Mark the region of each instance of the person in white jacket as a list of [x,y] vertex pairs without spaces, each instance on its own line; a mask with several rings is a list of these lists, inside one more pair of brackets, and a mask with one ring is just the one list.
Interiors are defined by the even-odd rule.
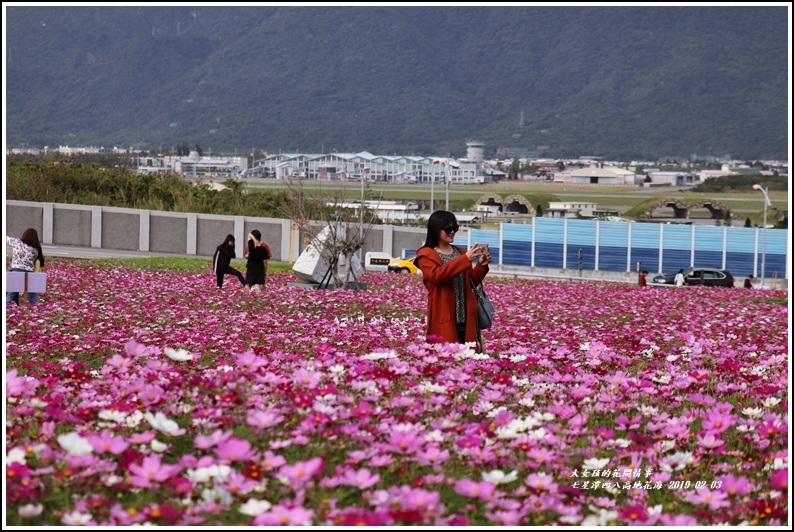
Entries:
[[680,269],[678,273],[676,275],[674,279],[674,283],[675,287],[680,287],[684,286],[684,280],[683,269]]

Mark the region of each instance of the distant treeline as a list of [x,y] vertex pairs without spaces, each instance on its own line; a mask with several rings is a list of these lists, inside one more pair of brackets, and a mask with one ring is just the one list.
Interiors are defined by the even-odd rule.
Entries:
[[135,174],[130,168],[109,168],[94,164],[82,164],[65,161],[47,162],[19,161],[7,161],[6,198],[12,200],[106,206],[167,211],[269,217],[283,217],[283,206],[290,200],[287,191],[261,191],[244,193],[242,181],[224,181],[225,190],[214,190],[207,184],[193,184],[173,172],[142,175]]
[[752,175],[733,175],[707,178],[704,182],[693,187],[691,191],[707,193],[712,192],[737,191],[747,191],[751,189],[754,184],[758,184],[766,188],[770,191],[788,191],[788,181],[786,177],[754,174]]

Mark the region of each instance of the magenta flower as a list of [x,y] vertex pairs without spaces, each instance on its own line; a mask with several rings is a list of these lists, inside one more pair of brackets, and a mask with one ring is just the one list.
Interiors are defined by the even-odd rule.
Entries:
[[466,497],[473,498],[478,498],[484,500],[490,500],[496,485],[486,481],[477,482],[470,479],[462,479],[457,481],[454,487],[455,492]]
[[783,469],[776,469],[771,471],[769,483],[771,487],[784,491],[788,491],[788,467]]
[[606,427],[594,427],[593,432],[594,430],[595,434],[605,439],[610,439],[614,437],[615,433],[614,431],[609,429]]
[[231,437],[219,442],[216,447],[215,452],[219,463],[225,464],[237,461],[244,461],[252,459],[255,453],[252,449],[251,443],[247,440],[235,437]]
[[114,436],[110,430],[105,429],[99,434],[93,434],[88,437],[89,443],[97,454],[108,452],[112,454],[120,454],[127,449],[129,445],[123,436]]
[[163,464],[160,459],[159,455],[155,454],[144,458],[141,465],[133,464],[129,464],[129,470],[132,474],[130,481],[132,484],[140,488],[146,488],[150,486],[151,482],[163,482],[175,475],[181,470],[180,466]]
[[702,429],[706,431],[710,431],[716,434],[720,434],[735,423],[736,417],[731,415],[728,413],[720,411],[714,408],[706,412],[702,422]]

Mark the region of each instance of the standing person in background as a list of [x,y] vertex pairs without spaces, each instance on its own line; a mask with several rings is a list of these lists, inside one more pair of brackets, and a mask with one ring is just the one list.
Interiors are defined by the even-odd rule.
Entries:
[[[27,228],[20,239],[6,236],[6,241],[12,248],[12,259],[10,267],[8,271],[15,272],[32,272],[39,271],[44,265],[44,257],[37,231],[33,228]],[[16,292],[6,292],[6,302],[14,302],[18,304],[19,294]],[[39,301],[39,294],[27,292],[27,299],[28,303],[36,305]]]
[[478,304],[471,284],[479,285],[488,273],[491,259],[487,246],[476,244],[467,251],[452,244],[459,226],[453,213],[439,210],[433,213],[429,218],[426,242],[417,252],[416,264],[422,272],[422,280],[428,292],[427,329],[427,336],[441,337],[447,343],[476,343],[478,351],[482,351],[482,344],[477,324]]
[[216,274],[217,288],[221,289],[223,285],[224,275],[228,274],[236,276],[244,287],[246,284],[241,272],[230,265],[232,259],[236,258],[235,245],[235,239],[233,235],[228,234],[223,243],[217,247],[213,257],[213,270]]
[[675,287],[683,287],[685,282],[683,273],[683,269],[679,269],[679,272],[675,275],[674,282]]
[[268,264],[267,263],[270,257],[267,248],[262,246],[260,230],[253,230],[248,234],[247,253],[248,260],[247,260],[246,283],[250,290],[254,289],[263,290],[265,285]]
[[642,270],[640,275],[639,278],[639,286],[642,287],[646,287],[647,285],[647,275],[648,271]]

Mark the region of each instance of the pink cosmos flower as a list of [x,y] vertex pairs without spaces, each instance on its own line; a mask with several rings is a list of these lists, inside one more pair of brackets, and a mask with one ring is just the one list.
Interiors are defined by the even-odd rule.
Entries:
[[269,361],[265,358],[257,355],[252,351],[248,350],[241,354],[235,356],[235,361],[238,366],[241,373],[246,374],[255,373],[259,368],[268,366]]
[[404,454],[411,454],[419,450],[425,439],[420,436],[414,431],[402,432],[396,431],[390,433],[388,436],[388,443],[384,445],[385,449]]
[[276,426],[284,421],[284,417],[273,410],[254,410],[248,412],[246,419],[247,424],[259,429],[263,429]]
[[270,471],[274,469],[282,466],[286,464],[286,460],[280,455],[275,455],[272,451],[268,450],[269,451],[265,451],[264,456],[262,462],[262,467],[266,470]]
[[684,527],[699,526],[699,524],[695,518],[691,516],[687,515],[678,515],[662,514],[660,519],[660,523],[665,526]]
[[729,502],[727,500],[727,494],[723,492],[715,490],[713,491],[708,488],[704,487],[698,489],[694,492],[689,492],[687,496],[688,501],[693,504],[707,504],[711,510],[717,510],[717,509],[729,506]]
[[297,385],[306,388],[316,388],[323,376],[321,373],[310,371],[304,368],[299,368],[292,375],[293,382]]
[[371,458],[370,463],[373,467],[380,467],[392,464],[394,461],[393,455],[384,454],[386,455],[376,455]]
[[288,508],[281,505],[277,505],[272,507],[269,511],[261,513],[253,519],[252,525],[259,526],[299,526],[310,525],[315,511],[300,507],[294,508]]
[[151,482],[163,482],[180,471],[180,466],[163,464],[160,460],[160,456],[155,454],[144,458],[141,465],[133,464],[129,464],[129,470],[132,474],[130,480],[133,485],[142,488],[146,488],[150,486]]
[[244,461],[252,459],[256,453],[252,449],[251,443],[247,440],[235,437],[231,437],[218,443],[215,452],[219,463],[226,464],[236,461]]
[[236,471],[232,470],[226,477],[223,482],[219,483],[219,486],[232,495],[245,494],[249,492],[261,484],[257,481],[246,477],[242,474]]
[[127,442],[132,444],[139,445],[146,445],[150,443],[156,435],[156,431],[148,431],[141,433],[136,433],[126,438]]
[[515,526],[519,525],[524,514],[517,511],[509,511],[499,510],[501,511],[484,512],[484,516],[491,521],[501,526]]
[[292,465],[285,465],[280,468],[277,476],[284,477],[291,485],[300,485],[310,480],[310,478],[319,472],[323,465],[322,459],[318,456],[307,461],[299,461]]
[[120,454],[127,449],[129,445],[123,436],[114,436],[110,430],[105,429],[99,434],[93,434],[88,437],[89,443],[97,454],[108,452],[112,454]]
[[716,434],[720,434],[735,423],[736,417],[724,412],[722,412],[714,408],[706,412],[702,422],[702,429],[706,431],[710,431]]
[[466,497],[477,498],[484,500],[490,500],[496,485],[486,481],[477,482],[470,479],[462,479],[457,481],[454,487],[455,492]]
[[118,354],[116,354],[107,360],[106,364],[112,367],[117,369],[119,373],[124,373],[129,370],[132,366],[132,361],[130,358],[124,357]]
[[194,439],[194,445],[197,449],[206,450],[228,439],[232,436],[232,431],[227,431],[225,432],[219,429],[215,431],[210,435],[197,435]]
[[703,436],[697,435],[697,445],[706,449],[715,449],[720,447],[726,443],[722,440],[716,437],[713,433],[708,432]]
[[417,452],[416,457],[417,462],[423,465],[437,465],[442,463],[450,457],[450,452],[442,449],[436,446],[431,446],[425,450]]
[[714,478],[720,483],[718,490],[726,493],[730,496],[738,495],[739,496],[743,496],[748,494],[754,489],[754,484],[745,477],[742,476],[736,477],[730,474]]
[[554,478],[550,475],[542,473],[532,473],[526,478],[525,484],[530,488],[540,491],[544,491],[553,492],[557,491],[558,484],[554,482]]
[[341,478],[341,484],[353,486],[363,490],[371,487],[376,484],[381,479],[380,475],[376,474],[373,475],[368,469],[359,469],[358,471],[348,470]]

